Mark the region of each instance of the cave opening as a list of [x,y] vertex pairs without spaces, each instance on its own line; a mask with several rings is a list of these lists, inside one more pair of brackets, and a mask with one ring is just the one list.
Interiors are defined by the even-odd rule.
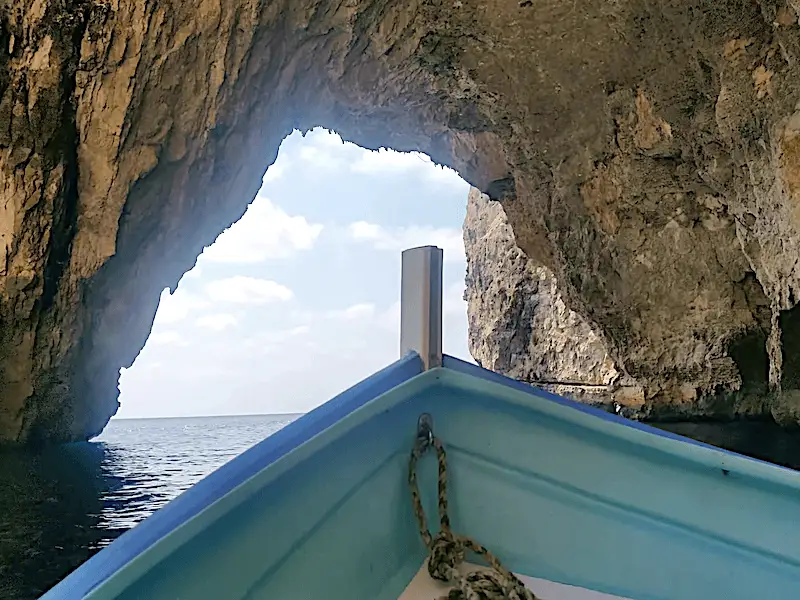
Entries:
[[284,139],[274,163],[267,169],[258,193],[244,215],[201,252],[194,267],[183,275],[174,292],[163,290],[150,336],[131,368],[121,370],[119,418],[295,413],[304,412],[397,358],[399,327],[399,266],[401,249],[432,243],[444,248],[445,351],[469,360],[464,279],[466,266],[461,228],[465,214],[469,186],[455,171],[435,164],[426,154],[367,149],[345,141],[331,130],[316,127],[304,135],[297,130]]
[[781,333],[782,367],[781,387],[786,390],[800,390],[800,304],[788,310],[782,311],[779,316],[779,325]]
[[739,371],[742,381],[743,390],[765,393],[768,387],[769,369],[769,357],[766,349],[767,339],[766,333],[760,328],[739,337],[732,342],[728,351]]

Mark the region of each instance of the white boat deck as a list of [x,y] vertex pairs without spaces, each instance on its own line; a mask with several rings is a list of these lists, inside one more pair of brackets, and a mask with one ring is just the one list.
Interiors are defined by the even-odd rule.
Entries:
[[[528,589],[534,592],[537,597],[543,600],[630,600],[618,596],[614,596],[595,591],[557,583],[542,579],[518,575]],[[436,600],[447,593],[451,588],[431,578],[427,571],[427,565],[423,564],[419,571],[397,600]],[[461,571],[465,573],[484,569],[484,567],[472,564],[466,563]]]

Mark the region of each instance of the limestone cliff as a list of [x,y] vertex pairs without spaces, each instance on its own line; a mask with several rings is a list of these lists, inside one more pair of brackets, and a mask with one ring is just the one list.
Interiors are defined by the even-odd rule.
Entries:
[[[800,294],[800,106],[800,33],[797,0],[560,1],[396,0],[228,0],[134,2],[129,0],[5,0],[0,13],[0,188],[2,195],[0,285],[0,440],[14,441],[81,439],[99,431],[116,409],[118,369],[131,364],[148,335],[162,287],[173,287],[204,246],[245,211],[284,135],[322,124],[361,146],[420,150],[457,169],[471,184],[501,201],[520,250],[553,273],[561,300],[595,332],[618,371],[645,385],[648,403],[669,403],[678,393],[699,397],[738,390],[748,381],[783,389],[787,400],[798,385],[793,347],[800,338],[793,309]],[[792,420],[792,402],[781,415]]]
[[752,385],[734,393],[724,391],[714,394],[698,395],[693,387],[686,385],[673,396],[649,394],[660,382],[658,376],[639,381],[627,375],[609,355],[607,341],[582,317],[566,306],[553,273],[524,254],[516,244],[514,235],[501,205],[474,188],[470,191],[464,227],[464,238],[467,257],[466,297],[468,306],[470,352],[480,365],[506,375],[631,418],[682,419],[714,418],[729,419],[738,416],[767,417],[776,404],[777,397],[764,386]]
[[602,340],[584,319],[566,306],[552,273],[526,256],[516,245],[513,232],[501,206],[473,188],[469,194],[464,230],[464,238],[468,264],[466,280],[466,297],[468,308],[470,352],[480,365],[518,380],[536,384],[562,394],[574,396],[591,403],[611,406],[620,375]]

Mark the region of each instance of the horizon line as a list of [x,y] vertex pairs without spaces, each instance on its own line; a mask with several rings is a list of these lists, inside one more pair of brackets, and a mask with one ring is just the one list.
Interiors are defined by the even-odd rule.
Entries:
[[306,412],[267,413],[228,414],[196,415],[151,416],[129,417],[113,417],[108,421],[139,420],[174,419],[207,418],[236,417],[274,417],[297,416],[306,414]]

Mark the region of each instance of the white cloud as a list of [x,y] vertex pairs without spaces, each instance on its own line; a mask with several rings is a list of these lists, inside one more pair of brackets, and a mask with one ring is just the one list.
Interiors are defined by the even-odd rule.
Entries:
[[170,294],[168,288],[162,292],[158,308],[155,319],[155,324],[166,324],[175,323],[184,319],[194,310],[201,309],[208,306],[208,302],[202,298],[180,288],[178,288],[174,294]]
[[310,223],[304,216],[291,216],[259,193],[242,218],[221,234],[213,244],[204,250],[200,259],[220,263],[256,263],[271,259],[284,259],[290,257],[299,251],[310,250],[314,245],[323,228],[322,224]]
[[351,170],[355,172],[372,174],[383,173],[402,173],[407,171],[416,169],[422,166],[426,167],[433,164],[429,157],[418,152],[399,152],[389,149],[382,148],[377,151],[368,151],[363,153],[359,160],[352,164]]
[[195,321],[196,326],[213,331],[221,331],[230,327],[235,327],[238,322],[235,316],[225,313],[218,314],[213,314],[202,316]]
[[454,186],[463,186],[465,195],[468,187],[455,170],[437,164],[428,156],[420,152],[401,152],[384,148],[375,151],[362,148],[350,142],[346,142],[337,134],[318,127],[305,135],[303,146],[298,151],[299,158],[321,171],[333,171],[339,169],[347,169],[352,173],[373,176],[416,175],[429,182],[435,184]]
[[391,175],[415,173],[435,183],[459,185],[466,185],[457,172],[449,168],[438,165],[428,156],[419,152],[399,152],[389,149],[381,149],[377,151],[364,151],[358,160],[351,164],[352,172],[374,175]]
[[186,345],[186,341],[181,334],[175,331],[164,331],[151,334],[148,339],[148,343],[154,345]]
[[247,304],[264,304],[276,302],[284,302],[292,299],[293,293],[289,288],[274,281],[244,276],[236,276],[209,282],[205,287],[206,293],[210,299],[216,302],[223,302]]
[[445,316],[449,315],[462,316],[466,314],[467,307],[467,303],[464,299],[465,282],[461,280],[446,287],[443,291],[443,312]]
[[359,303],[344,309],[331,311],[328,313],[328,317],[335,319],[351,321],[352,320],[367,319],[372,317],[375,313],[375,305],[370,303]]
[[298,153],[301,160],[305,161],[318,170],[330,171],[342,168],[345,164],[345,149],[350,152],[354,150],[364,151],[360,148],[350,143],[345,143],[338,134],[321,128],[317,128],[306,134],[303,144]]
[[196,266],[188,271],[183,275],[183,278],[187,278],[192,279],[200,278],[202,275],[202,269]]
[[311,332],[311,328],[307,324],[284,329],[263,332],[253,336],[244,341],[243,346],[249,353],[257,352],[266,353],[270,353],[282,349],[286,350],[287,344],[298,338],[303,337]]
[[300,325],[302,326],[297,326],[288,330],[288,335],[292,337],[299,336],[310,332],[310,327],[306,325]]
[[376,224],[370,223],[363,221],[359,221],[351,224],[348,229],[351,236],[357,240],[378,240],[385,236],[386,234],[382,227]]
[[399,336],[401,320],[401,305],[399,300],[392,304],[389,308],[381,312],[377,317],[377,324],[385,330],[393,333],[397,332]]
[[416,226],[387,228],[377,224],[360,221],[352,223],[348,226],[348,234],[353,240],[371,243],[376,250],[398,252],[409,248],[426,245],[435,245],[443,249],[445,262],[457,262],[465,260],[465,254],[462,234],[461,230],[452,228],[437,228],[425,226]]
[[305,137],[306,144],[310,143],[318,147],[337,149],[346,146],[356,148],[363,151],[363,149],[350,142],[344,142],[340,135],[333,131],[318,127],[309,132]]
[[281,161],[280,163],[276,162],[269,166],[265,174],[262,179],[262,183],[266,183],[271,182],[277,180],[282,177],[286,170],[285,161]]

